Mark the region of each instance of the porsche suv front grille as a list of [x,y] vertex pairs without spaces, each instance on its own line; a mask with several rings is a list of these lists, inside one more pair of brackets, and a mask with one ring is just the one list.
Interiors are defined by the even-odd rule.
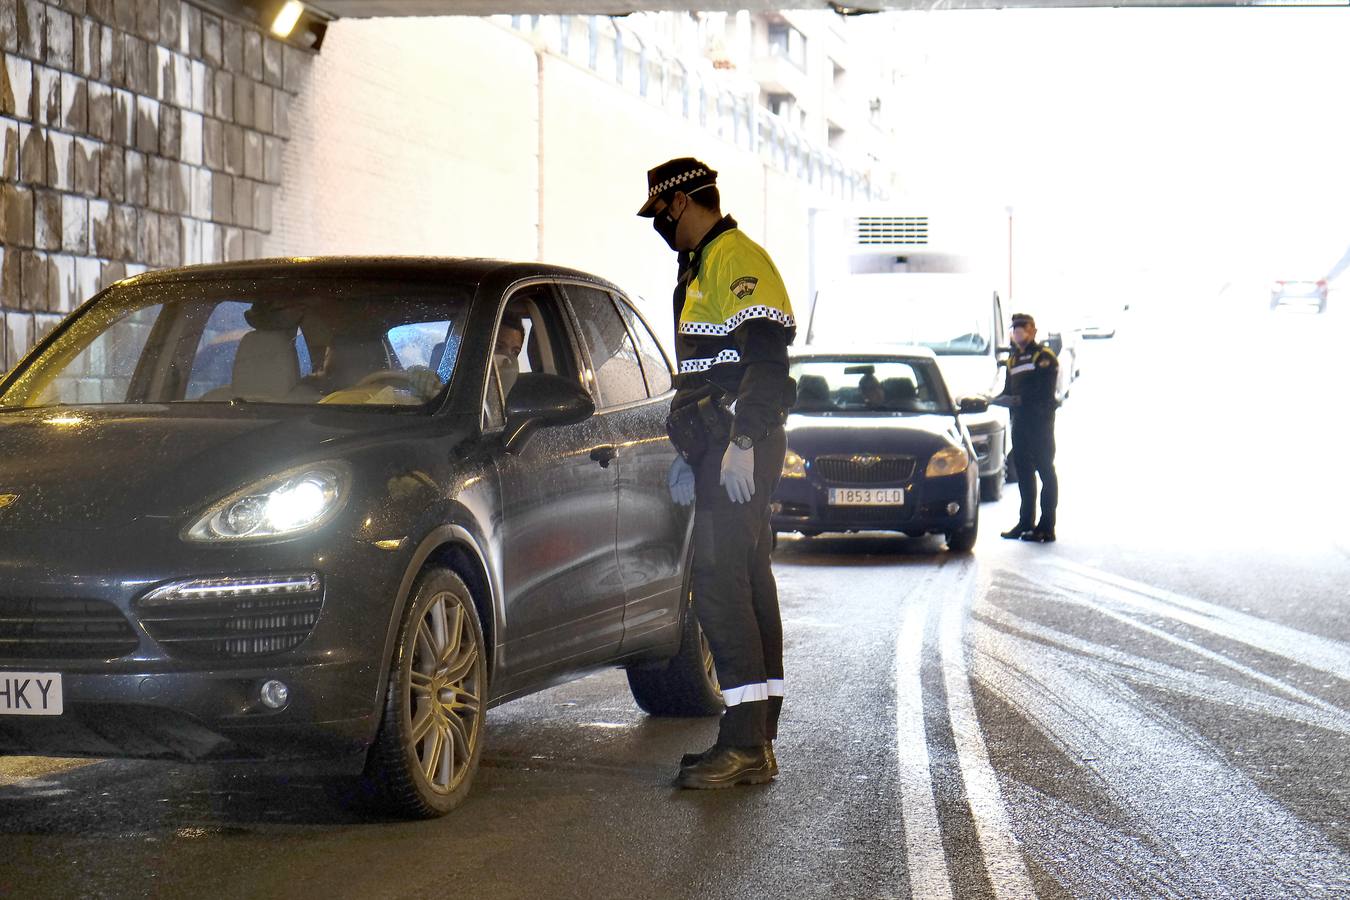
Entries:
[[135,631],[117,607],[105,601],[75,598],[28,598],[0,597],[0,659],[47,658],[84,659],[115,659],[133,652],[139,644]]
[[137,604],[137,614],[144,628],[170,655],[203,658],[235,658],[268,655],[293,649],[308,637],[319,618],[323,598],[321,582],[317,574],[262,578],[201,579],[168,585],[150,593]]

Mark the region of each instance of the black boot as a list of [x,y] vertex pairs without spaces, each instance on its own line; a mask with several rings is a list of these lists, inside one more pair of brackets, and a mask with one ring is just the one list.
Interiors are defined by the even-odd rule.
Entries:
[[1055,542],[1056,539],[1054,529],[1045,530],[1038,527],[1020,536],[1022,540],[1035,542],[1048,543]]
[[[683,754],[680,764],[682,770],[697,764],[717,751],[719,747],[715,745],[706,750],[698,753]],[[768,742],[764,746],[764,751],[769,763],[769,769],[771,777],[776,776],[779,771],[772,743]]]
[[1001,532],[1001,537],[1007,539],[1016,539],[1021,538],[1028,539],[1024,537],[1032,531],[1032,527],[1019,524],[1008,530]]
[[715,747],[697,763],[681,769],[676,781],[678,787],[693,789],[716,789],[727,788],[740,784],[761,784],[772,781],[773,775],[765,745],[752,748]]

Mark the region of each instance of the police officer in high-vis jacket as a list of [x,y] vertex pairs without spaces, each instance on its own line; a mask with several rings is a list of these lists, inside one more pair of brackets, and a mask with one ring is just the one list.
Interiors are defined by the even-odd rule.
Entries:
[[787,348],[795,336],[795,321],[782,278],[767,253],[721,212],[715,171],[695,158],[678,158],[649,170],[647,197],[637,215],[652,218],[654,229],[678,255],[678,279],[673,301],[679,372],[671,419],[692,421],[707,446],[683,446],[670,472],[671,495],[678,504],[695,503],[692,584],[695,610],[710,644],[725,704],[716,743],[708,750],[685,755],[676,784],[688,788],[715,788],[768,781],[778,773],[773,749],[784,690],[782,629],[775,581],[771,569],[772,536],[768,506],[781,473],[786,447],[784,420],[796,394],[787,364]]
[[[1006,363],[1005,389],[992,402],[1010,407],[1012,442],[1011,457],[1017,473],[1021,502],[1019,521],[1014,527],[1000,534],[1003,538],[1042,542],[1055,542],[1055,533],[1058,484],[1054,461],[1055,451],[1054,426],[1057,403],[1056,390],[1059,363],[1055,354],[1048,346],[1036,342],[1035,318],[1022,312],[1011,316],[1012,351]],[[1038,475],[1041,483],[1040,520],[1035,521]]]

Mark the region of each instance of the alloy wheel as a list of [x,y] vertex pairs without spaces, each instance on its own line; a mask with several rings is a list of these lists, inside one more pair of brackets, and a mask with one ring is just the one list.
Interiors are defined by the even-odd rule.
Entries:
[[475,747],[480,733],[484,709],[481,656],[475,629],[460,600],[451,592],[441,592],[433,597],[417,625],[405,702],[410,724],[409,735],[410,748],[427,787],[437,793],[447,794],[455,790],[471,772]]

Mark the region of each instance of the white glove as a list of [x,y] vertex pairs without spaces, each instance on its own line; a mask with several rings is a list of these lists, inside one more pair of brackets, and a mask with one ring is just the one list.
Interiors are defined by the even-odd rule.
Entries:
[[754,476],[754,447],[742,450],[734,442],[729,444],[721,462],[720,477],[721,484],[726,488],[729,497],[733,503],[747,503],[755,493]]
[[695,482],[693,470],[683,458],[677,455],[670,468],[668,475],[668,484],[672,500],[680,506],[687,506],[693,503],[695,498]]

